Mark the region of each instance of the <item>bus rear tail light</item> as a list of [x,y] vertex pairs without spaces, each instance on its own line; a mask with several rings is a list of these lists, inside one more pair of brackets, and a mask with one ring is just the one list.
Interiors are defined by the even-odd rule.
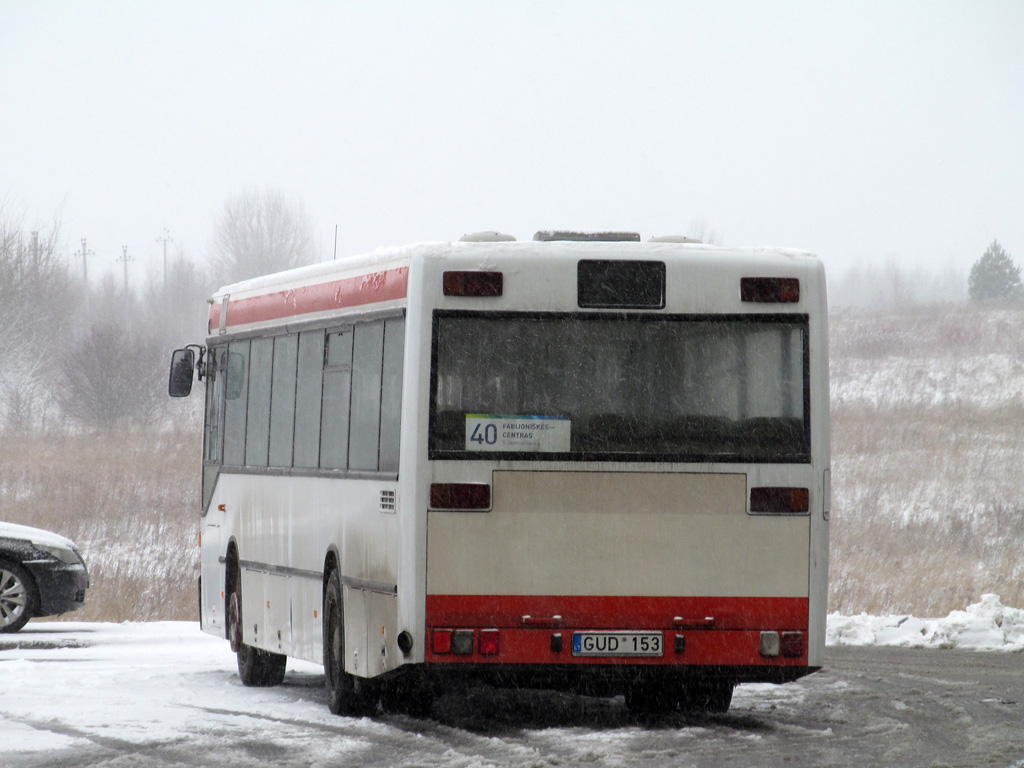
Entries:
[[432,635],[432,651],[436,654],[447,654],[451,653],[452,647],[452,630],[448,629],[434,629]]
[[771,631],[762,631],[760,635],[760,654],[764,657],[778,657],[797,658],[802,657],[805,651],[805,633],[800,631],[787,631],[783,632]]
[[486,511],[491,508],[491,487],[485,483],[432,483],[430,489],[430,508],[436,510]]
[[479,632],[479,653],[482,655],[497,655],[499,652],[499,631],[496,629],[486,629]]
[[783,513],[804,514],[809,511],[809,492],[808,488],[786,487],[753,487],[750,492],[750,512],[755,513]]
[[802,656],[804,652],[804,633],[797,631],[781,632],[781,654],[783,657],[798,658]]
[[474,632],[471,628],[452,631],[451,649],[454,654],[459,655],[472,655],[474,648]]
[[490,271],[444,271],[442,280],[444,296],[485,297],[500,297],[503,293],[503,273]]
[[774,277],[747,277],[741,278],[740,289],[741,301],[746,302],[771,303],[795,303],[800,301],[800,287],[798,278]]

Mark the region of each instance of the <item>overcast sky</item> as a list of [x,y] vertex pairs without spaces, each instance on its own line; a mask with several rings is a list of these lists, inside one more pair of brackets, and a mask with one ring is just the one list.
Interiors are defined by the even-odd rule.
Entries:
[[274,189],[306,204],[326,260],[333,255],[336,224],[339,255],[420,240],[449,240],[480,229],[499,229],[526,240],[543,228],[630,229],[647,236],[686,233],[701,221],[727,244],[785,245],[816,251],[834,273],[861,262],[968,268],[994,238],[1024,264],[1024,2],[729,2],[554,0],[527,2],[246,2],[0,0],[0,202],[35,227],[60,212],[69,258],[88,237],[90,274],[116,268],[123,244],[129,248],[133,282],[158,269],[163,228],[195,262],[207,260],[216,217],[229,197],[253,189]]

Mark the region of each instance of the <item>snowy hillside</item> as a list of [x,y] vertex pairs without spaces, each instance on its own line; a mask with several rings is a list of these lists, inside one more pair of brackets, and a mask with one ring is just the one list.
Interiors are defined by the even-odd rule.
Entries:
[[990,409],[1024,401],[1024,310],[978,310],[964,304],[916,307],[904,312],[836,312],[831,315],[831,393],[834,405],[868,404],[879,408],[917,405],[933,407],[968,406]]
[[895,312],[839,312],[830,317],[833,450],[833,509],[830,611],[943,615],[990,591],[1000,594],[1009,605],[1024,605],[1024,560],[1019,554],[1024,535],[1024,501],[1020,493],[1024,447],[1024,310],[979,310],[966,305],[946,305]]

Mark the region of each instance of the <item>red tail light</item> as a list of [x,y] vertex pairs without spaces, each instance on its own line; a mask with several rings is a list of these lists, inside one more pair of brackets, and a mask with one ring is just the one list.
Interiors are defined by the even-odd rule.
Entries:
[[500,297],[503,292],[503,273],[486,271],[444,271],[443,276],[443,294],[447,296],[492,297]]
[[742,302],[777,303],[794,303],[800,301],[800,287],[798,278],[769,277],[748,277],[741,278],[740,291]]
[[435,654],[446,654],[451,653],[452,637],[452,630],[448,629],[434,629],[432,635],[432,649]]
[[433,483],[430,488],[430,508],[437,510],[458,510],[485,511],[491,508],[491,487],[485,483]]
[[499,631],[496,629],[487,629],[479,631],[479,653],[482,655],[497,655],[499,652]]
[[807,513],[809,509],[809,492],[807,488],[782,487],[753,487],[750,492],[750,511],[754,513]]
[[781,655],[784,657],[797,658],[802,656],[804,652],[804,634],[800,631],[781,632]]

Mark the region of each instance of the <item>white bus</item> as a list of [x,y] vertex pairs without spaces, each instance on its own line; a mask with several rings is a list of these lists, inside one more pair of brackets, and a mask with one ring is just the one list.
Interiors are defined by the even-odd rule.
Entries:
[[624,696],[631,710],[692,709],[727,711],[737,682],[787,682],[822,667],[827,593],[830,466],[826,294],[823,267],[813,255],[789,250],[712,247],[674,237],[641,242],[638,234],[546,232],[527,242],[487,232],[457,242],[410,245],[227,285],[212,297],[207,345],[174,353],[170,393],[186,395],[196,368],[206,388],[200,595],[201,627],[230,641],[245,685],[279,684],[288,656],[323,664],[331,711],[352,713],[378,704],[422,712],[443,683],[479,681]]

